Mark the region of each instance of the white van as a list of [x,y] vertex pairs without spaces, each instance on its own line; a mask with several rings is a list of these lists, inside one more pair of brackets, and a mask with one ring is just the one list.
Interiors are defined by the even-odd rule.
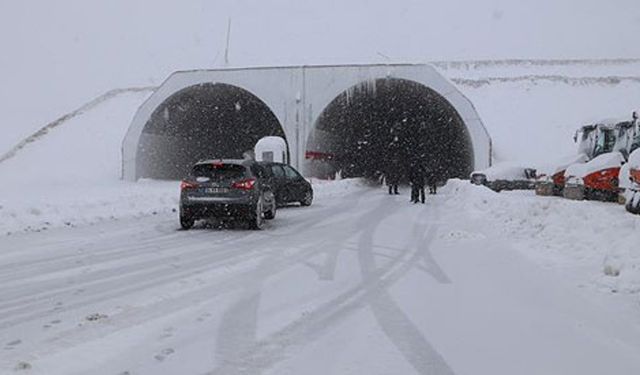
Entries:
[[268,136],[260,139],[256,144],[254,148],[255,156],[255,161],[273,162],[289,164],[286,141],[283,138],[275,136]]

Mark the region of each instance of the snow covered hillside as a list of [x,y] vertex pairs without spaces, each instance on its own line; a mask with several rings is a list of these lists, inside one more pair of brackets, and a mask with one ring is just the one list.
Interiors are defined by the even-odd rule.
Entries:
[[497,162],[515,162],[536,167],[555,161],[576,152],[573,136],[577,128],[590,122],[610,118],[630,118],[632,111],[640,109],[640,60],[629,60],[537,61],[488,61],[449,63],[443,62],[435,64],[443,74],[451,79],[471,99],[483,120],[493,140],[494,155]]

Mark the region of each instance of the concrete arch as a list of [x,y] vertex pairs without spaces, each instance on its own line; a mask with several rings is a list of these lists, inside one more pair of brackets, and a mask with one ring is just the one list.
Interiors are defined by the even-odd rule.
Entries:
[[[142,173],[144,161],[140,157],[139,148],[144,145],[144,130],[160,108],[173,98],[194,88],[211,86],[226,87],[234,87],[252,97],[264,105],[265,111],[271,114],[281,127],[286,119],[286,104],[268,100],[272,97],[263,91],[277,82],[279,77],[272,76],[272,80],[266,85],[255,85],[256,79],[250,75],[246,75],[241,71],[235,71],[236,74],[226,74],[223,78],[209,71],[190,71],[188,72],[177,72],[173,74],[144,102],[135,115],[124,139],[122,148],[123,178],[127,180],[136,180],[143,177],[158,178],[181,178],[176,175],[166,176]],[[282,134],[263,134],[266,135],[278,135],[287,139],[287,133],[283,130]],[[210,155],[215,158],[218,155]],[[228,158],[234,155],[227,155]]]
[[136,178],[179,179],[187,176],[193,164],[199,160],[214,158],[243,158],[247,152],[252,152],[255,144],[264,136],[276,136],[287,139],[281,125],[271,110],[259,98],[247,91],[236,86],[219,83],[204,83],[185,88],[173,94],[154,110],[144,127],[137,145],[136,156]]
[[358,65],[336,66],[332,67],[332,75],[341,79],[331,79],[321,67],[310,67],[305,76],[306,90],[313,94],[308,101],[308,111],[310,115],[310,126],[307,136],[312,140],[314,127],[322,113],[332,101],[343,93],[352,91],[362,87],[374,88],[374,82],[383,79],[396,79],[416,82],[432,90],[445,99],[453,108],[465,125],[469,134],[473,151],[473,169],[484,169],[491,165],[492,149],[490,136],[471,101],[450,81],[440,74],[431,64],[395,64],[389,65],[383,64],[381,65]]
[[139,177],[136,172],[137,153],[144,127],[156,109],[167,99],[184,88],[207,83],[220,83],[239,87],[251,93],[267,106],[281,125],[289,145],[292,165],[304,171],[305,152],[309,149],[306,144],[322,111],[336,98],[351,87],[366,86],[380,79],[403,79],[416,82],[436,92],[450,103],[466,126],[473,146],[473,167],[477,169],[488,167],[491,163],[491,140],[472,104],[457,88],[430,65],[424,64],[391,64],[389,65],[352,65],[273,67],[243,68],[187,71],[173,73],[138,110],[123,142],[123,179],[134,180]]
[[474,168],[473,147],[469,132],[459,113],[442,95],[421,83],[406,79],[386,77],[359,83],[347,89],[331,101],[318,115],[307,143],[307,159],[318,159],[305,162],[305,169],[309,175],[321,177],[330,175],[337,170],[343,171],[343,177],[367,176],[372,177],[392,170],[406,178],[411,166],[422,165],[435,172],[442,181],[453,177],[466,178]]

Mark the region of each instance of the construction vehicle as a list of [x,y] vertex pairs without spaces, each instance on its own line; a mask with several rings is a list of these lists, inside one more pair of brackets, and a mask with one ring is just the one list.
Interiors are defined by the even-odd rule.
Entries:
[[562,193],[565,198],[577,200],[588,199],[607,201],[618,201],[620,189],[620,174],[621,168],[627,161],[631,153],[640,146],[640,133],[638,116],[635,111],[631,120],[605,124],[607,137],[597,137],[593,157],[586,163],[572,165],[567,168],[564,174],[565,185]]
[[629,172],[629,184],[625,193],[625,207],[628,212],[635,214],[640,214],[640,148],[638,148],[632,152],[629,158],[629,162],[627,164]]
[[574,155],[559,161],[556,165],[545,172],[544,169],[537,175],[536,190],[536,195],[548,196],[553,195],[562,196],[565,185],[565,173],[568,168],[573,165],[582,165],[601,154],[606,153],[611,151],[615,142],[615,133],[613,127],[605,122],[603,122],[583,126],[574,133],[574,142],[578,143],[578,152]]

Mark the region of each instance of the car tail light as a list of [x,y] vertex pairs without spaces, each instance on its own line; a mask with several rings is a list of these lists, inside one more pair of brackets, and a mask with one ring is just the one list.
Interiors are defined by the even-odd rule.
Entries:
[[184,181],[181,181],[180,189],[183,190],[194,189],[199,187],[199,184],[196,183],[183,180]]
[[246,190],[250,190],[254,187],[256,180],[252,178],[250,179],[246,179],[238,181],[233,183],[232,186],[235,189]]

